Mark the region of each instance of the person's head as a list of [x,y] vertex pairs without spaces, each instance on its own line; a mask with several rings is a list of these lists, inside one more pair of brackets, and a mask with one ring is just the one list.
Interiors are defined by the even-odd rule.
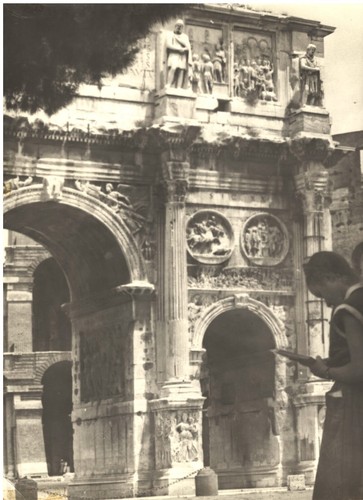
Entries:
[[202,60],[207,63],[208,62],[210,61],[210,56],[208,54],[204,53],[202,56]]
[[312,57],[313,56],[314,56],[316,50],[316,46],[313,44],[309,44],[307,47],[306,51],[308,55]]
[[183,32],[184,24],[183,20],[182,19],[178,19],[175,24],[175,27],[174,32],[178,34],[181,34]]
[[352,285],[358,281],[358,277],[347,261],[340,255],[331,251],[322,251],[314,254],[303,267],[305,275],[307,286],[311,293],[317,297],[324,299],[329,307],[335,307],[343,302],[347,289]]
[[112,192],[113,189],[113,185],[111,183],[107,183],[105,187],[106,192],[108,193]]

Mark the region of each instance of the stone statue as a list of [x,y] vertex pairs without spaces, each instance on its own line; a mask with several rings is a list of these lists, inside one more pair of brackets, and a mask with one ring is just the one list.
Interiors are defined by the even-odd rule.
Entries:
[[323,94],[322,87],[322,82],[320,76],[320,69],[315,57],[316,46],[310,43],[307,48],[304,56],[300,58],[300,81],[301,103],[302,106],[306,105],[319,106],[322,104],[322,98]]
[[132,206],[130,201],[128,197],[122,194],[117,190],[114,190],[112,183],[106,183],[105,189],[106,193],[106,195],[112,207],[117,208],[131,208]]
[[176,21],[174,31],[167,34],[166,44],[167,54],[167,86],[177,88],[186,88],[189,82],[189,71],[192,64],[191,46],[187,34],[183,33],[184,23],[181,19]]

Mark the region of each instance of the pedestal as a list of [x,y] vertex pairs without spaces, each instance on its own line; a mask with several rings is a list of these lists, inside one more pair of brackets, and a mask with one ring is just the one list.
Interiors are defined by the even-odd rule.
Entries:
[[290,137],[300,132],[312,132],[320,134],[330,134],[331,126],[331,120],[328,111],[323,108],[315,106],[305,106],[300,109],[292,113],[289,117],[289,127]]
[[196,95],[190,89],[165,88],[156,95],[155,102],[155,119],[159,119],[163,117],[172,117],[188,119],[195,119],[195,107]]
[[201,397],[199,392],[188,382],[171,381],[163,386],[162,393],[168,396],[150,402],[150,406],[154,416],[155,434],[155,461],[156,469],[154,475],[153,490],[155,494],[176,496],[181,495],[195,495],[195,484],[194,477],[197,472],[203,468],[202,437],[202,407],[205,398]]

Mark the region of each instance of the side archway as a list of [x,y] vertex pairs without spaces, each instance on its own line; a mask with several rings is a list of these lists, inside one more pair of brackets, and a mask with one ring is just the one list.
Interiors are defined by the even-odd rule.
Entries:
[[125,220],[104,203],[96,198],[71,188],[63,188],[60,198],[45,201],[43,186],[39,184],[21,188],[4,196],[4,227],[23,233],[44,246],[60,264],[67,278],[73,301],[92,293],[132,282],[147,281],[146,267],[138,245]]
[[226,312],[236,309],[246,309],[255,314],[263,321],[264,321],[272,333],[276,348],[284,348],[288,345],[287,338],[284,332],[284,325],[265,304],[248,296],[247,294],[236,294],[236,295],[223,299],[214,303],[204,310],[199,318],[196,322],[192,342],[192,349],[201,350],[203,345],[203,341],[204,335],[209,325],[220,315]]

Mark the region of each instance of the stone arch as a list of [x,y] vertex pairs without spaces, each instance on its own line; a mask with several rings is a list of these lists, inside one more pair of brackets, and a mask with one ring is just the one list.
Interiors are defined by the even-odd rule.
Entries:
[[66,361],[72,361],[72,356],[70,352],[57,352],[46,356],[40,363],[36,365],[34,383],[37,385],[41,385],[43,376],[46,371],[53,365],[59,362]]
[[269,328],[273,336],[276,348],[285,348],[288,344],[282,323],[268,307],[263,303],[248,296],[248,294],[236,294],[236,295],[220,300],[205,309],[195,325],[194,334],[192,344],[192,349],[198,350],[202,350],[203,338],[208,327],[216,317],[225,312],[235,309],[246,309],[255,314],[265,322]]
[[[142,282],[147,281],[146,267],[138,245],[134,236],[123,219],[108,206],[97,198],[71,188],[63,188],[60,197],[45,202],[44,195],[44,187],[40,184],[20,188],[11,192],[4,197],[4,226],[23,232],[40,243],[58,260],[59,264],[63,267],[57,255],[57,245],[52,245],[52,240],[28,227],[28,233],[23,230],[26,224],[17,223],[17,227],[13,226],[15,218],[14,211],[23,209],[29,206],[29,212],[41,206],[44,216],[47,212],[46,206],[48,202],[53,211],[62,208],[69,211],[73,210],[86,216],[101,228],[109,235],[109,239],[114,241],[119,253],[123,256],[131,282]],[[69,281],[69,275],[66,280]]]
[[49,258],[51,258],[51,254],[46,250],[44,249],[40,249],[41,255],[37,256],[29,265],[27,269],[27,276],[32,277],[33,277],[34,273],[40,264],[42,263]]

